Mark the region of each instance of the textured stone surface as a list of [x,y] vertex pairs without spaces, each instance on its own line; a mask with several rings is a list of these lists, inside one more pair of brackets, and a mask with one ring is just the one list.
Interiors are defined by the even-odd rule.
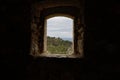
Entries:
[[[83,4],[82,1],[76,1],[78,0],[74,1],[73,0],[67,1],[57,1],[57,2],[53,0],[50,1],[48,1],[37,3],[36,2],[33,6],[33,13],[32,13],[34,17],[33,18],[34,23],[33,21],[32,25],[32,44],[31,48],[32,46],[31,53],[33,55],[39,55],[43,53],[46,53],[46,45],[45,41],[46,39],[44,38],[46,34],[46,30],[45,32],[46,27],[46,23],[44,22],[46,19],[46,17],[52,15],[52,16],[56,16],[56,14],[62,14],[64,17],[64,14],[66,14],[74,18],[74,24],[75,24],[73,28],[74,28],[74,36],[75,34],[74,41],[74,54],[78,54],[80,56],[78,57],[83,56],[83,40],[84,26],[83,22],[84,22],[82,18],[83,18],[82,12],[83,14],[83,9],[80,9],[85,7],[79,4]],[[79,21],[76,20],[80,19],[79,20]],[[51,56],[53,55],[48,55]],[[82,23],[82,27],[81,25]],[[67,58],[67,55],[66,56]]]
[[33,15],[31,15],[31,5],[34,3],[40,1],[38,0],[32,0],[34,1],[28,0],[0,0],[0,75],[0,80],[10,79],[14,80],[12,79],[18,80],[18,79],[22,80],[26,79],[27,80],[65,80],[70,78],[72,80],[100,80],[98,79],[105,80],[110,79],[114,80],[116,79],[120,80],[119,78],[120,70],[120,49],[119,45],[120,41],[119,36],[120,31],[119,30],[120,9],[120,5],[118,1],[116,0],[109,1],[101,0],[85,0],[85,14],[84,12],[85,19],[84,17],[86,28],[85,26],[84,45],[84,52],[85,56],[83,59],[79,59],[75,58],[76,59],[56,58],[38,58],[30,56],[31,36],[31,17],[33,17]]

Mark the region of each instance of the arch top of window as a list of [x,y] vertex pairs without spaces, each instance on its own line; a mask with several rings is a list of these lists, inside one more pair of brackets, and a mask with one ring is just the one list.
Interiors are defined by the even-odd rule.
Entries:
[[50,18],[58,16],[70,18],[74,20],[74,16],[67,14],[58,13],[56,14],[52,14],[45,17],[45,19],[50,19]]

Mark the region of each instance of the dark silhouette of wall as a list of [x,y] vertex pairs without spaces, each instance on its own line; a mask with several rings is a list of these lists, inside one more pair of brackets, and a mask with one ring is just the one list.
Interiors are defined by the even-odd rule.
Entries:
[[31,17],[30,19],[31,13],[31,5],[34,1],[35,2],[40,0],[31,1],[25,0],[27,1],[19,0],[17,1],[13,0],[9,1],[5,0],[1,0],[0,3],[0,37],[1,35],[0,42],[0,67],[1,79],[7,79],[5,78],[14,79],[41,80],[81,80],[79,79],[87,80],[91,79],[95,80],[100,79],[112,79],[119,78],[119,76],[113,74],[116,73],[120,73],[119,52],[119,26],[120,10],[119,12],[120,6],[119,4],[116,0],[107,2],[101,0],[95,1],[97,0],[86,0],[85,3],[85,22],[86,26],[85,33],[85,39],[84,43],[85,43],[84,49],[85,53],[85,57],[82,59],[69,59],[61,58],[63,59],[51,58],[33,58],[33,57],[29,55],[30,47],[30,41],[31,41],[30,37],[31,33],[30,28]]

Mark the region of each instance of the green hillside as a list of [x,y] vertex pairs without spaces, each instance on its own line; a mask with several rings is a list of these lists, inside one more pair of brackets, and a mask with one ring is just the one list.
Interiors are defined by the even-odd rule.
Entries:
[[48,53],[55,54],[64,54],[68,53],[68,50],[72,50],[69,48],[71,48],[72,42],[71,42],[67,40],[62,40],[61,38],[51,37],[48,36],[47,39],[47,49]]

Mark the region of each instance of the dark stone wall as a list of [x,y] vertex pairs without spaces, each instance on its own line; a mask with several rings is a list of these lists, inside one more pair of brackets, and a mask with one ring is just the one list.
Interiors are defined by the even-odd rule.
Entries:
[[[116,1],[107,2],[103,1],[96,1],[90,2],[92,1],[88,2],[90,1],[86,2],[85,18],[86,28],[86,44],[85,42],[87,50],[90,54],[86,54],[86,56],[90,56],[94,55],[96,58],[97,59],[101,61],[101,57],[103,59],[104,57],[103,63],[104,61],[104,60],[108,60],[109,62],[109,60],[118,59],[117,56],[119,56],[118,51],[119,53],[118,49],[119,45],[119,28],[118,30],[120,23],[119,25],[118,18],[120,17],[119,15],[120,13],[118,9],[120,8],[120,7]],[[91,6],[88,5],[91,3]]]
[[[31,33],[30,28],[31,14],[31,10],[30,5],[31,7],[31,2],[29,1],[24,1],[20,0],[16,1],[13,0],[9,1],[5,0],[1,0],[0,3],[0,37],[1,35],[0,42],[0,74],[1,72],[0,78],[7,79],[7,78],[12,79],[16,79],[37,80],[81,80],[79,79],[87,80],[108,79],[112,79],[119,78],[118,74],[120,73],[119,52],[119,28],[120,10],[119,12],[120,7],[119,2],[115,1],[116,0],[107,2],[101,0],[95,1],[97,0],[86,0],[85,3],[85,22],[86,26],[85,35],[85,44],[84,48],[85,54],[85,58],[83,59],[68,59],[46,58],[42,58],[38,59],[28,55],[30,50],[30,37]],[[118,73],[115,75],[113,74]]]
[[95,74],[98,79],[114,79],[119,77],[116,75],[114,75],[114,73],[118,73],[120,72],[119,55],[120,57],[119,52],[120,52],[119,49],[119,29],[118,29],[120,24],[119,21],[120,15],[120,13],[119,8],[120,10],[119,2],[115,1],[117,0],[112,1],[94,0],[90,1],[86,1],[85,12],[85,21],[86,27],[85,44],[85,53],[87,62],[86,63],[85,62],[87,71],[91,76],[95,71]]
[[3,0],[0,3],[0,75],[1,73],[0,78],[2,79],[11,78],[15,79],[22,78],[25,73],[24,70],[25,72],[26,61],[28,60],[26,55],[29,53],[30,41],[30,16],[30,8],[29,3],[27,3],[20,1],[15,1],[15,2],[11,0],[12,1]]

